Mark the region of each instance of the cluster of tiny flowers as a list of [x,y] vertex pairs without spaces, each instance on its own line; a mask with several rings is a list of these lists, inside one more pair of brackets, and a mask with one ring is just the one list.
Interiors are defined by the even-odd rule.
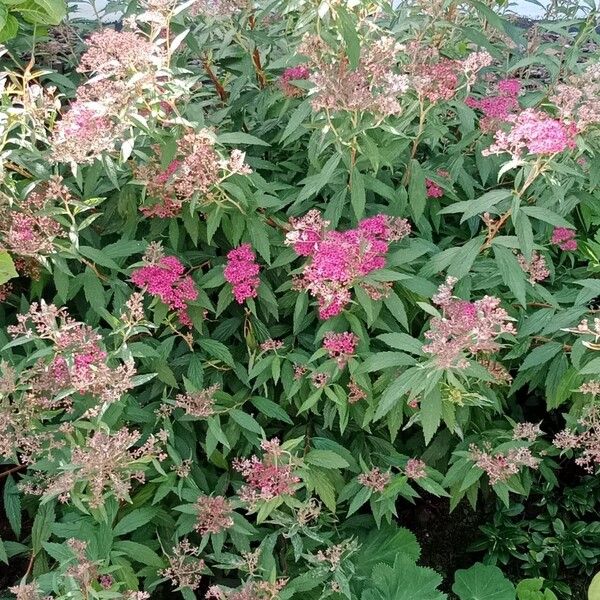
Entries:
[[589,341],[584,339],[583,344],[584,346],[593,350],[600,350],[600,318],[595,317],[592,325],[590,328],[590,323],[588,319],[584,319],[574,328],[563,329],[578,336],[592,336],[595,340]]
[[16,596],[16,600],[53,600],[51,596],[42,596],[38,584],[34,582],[29,584],[23,583],[17,586],[13,586],[8,589],[12,594]]
[[312,558],[311,562],[327,564],[327,569],[332,572],[337,570],[341,565],[343,560],[358,550],[358,545],[356,541],[352,539],[350,539],[328,547],[324,550],[319,550],[316,555]]
[[578,391],[584,394],[587,394],[595,396],[600,395],[600,381],[596,380],[591,380],[580,385]]
[[576,464],[580,466],[588,472],[593,473],[600,464],[600,410],[598,406],[594,404],[586,408],[584,413],[578,421],[578,425],[577,429],[568,428],[558,433],[553,440],[553,445],[562,450],[577,450],[581,455],[575,460]]
[[553,245],[557,246],[564,251],[577,251],[577,242],[575,238],[576,234],[575,230],[563,227],[556,227],[553,231],[550,243]]
[[479,122],[481,130],[487,132],[494,132],[500,129],[504,123],[508,123],[519,107],[518,96],[521,89],[521,84],[519,80],[515,79],[505,79],[498,82],[497,86],[498,90],[497,94],[478,99],[473,97],[468,97],[465,102],[469,107],[480,111],[483,115]]
[[27,198],[19,204],[17,209],[0,213],[0,221],[3,246],[10,251],[20,256],[38,258],[55,252],[54,242],[56,238],[66,237],[66,233],[60,223],[50,214],[55,206],[60,203],[66,205],[73,199],[67,187],[63,185],[61,177],[53,177],[37,190],[29,194]]
[[301,277],[294,281],[296,289],[305,290],[317,298],[320,318],[325,319],[338,315],[351,300],[351,288],[361,282],[368,274],[385,266],[385,257],[391,241],[399,240],[407,236],[411,230],[409,223],[404,219],[380,215],[362,220],[357,228],[342,232],[326,230],[327,222],[322,220],[317,211],[312,210],[303,218],[290,220],[291,230],[286,237],[286,243],[293,246],[296,252],[311,259],[305,266]]
[[166,457],[157,446],[158,440],[151,435],[146,442],[138,447],[133,447],[141,438],[139,431],[130,431],[125,427],[111,434],[100,431],[94,432],[87,440],[84,446],[77,446],[72,449],[68,470],[49,478],[44,487],[38,491],[47,496],[57,496],[61,502],[67,502],[73,490],[83,484],[87,489],[89,506],[95,509],[104,505],[106,493],[110,493],[119,500],[128,500],[133,482],[145,483],[144,464],[156,459],[162,460]]
[[[442,187],[437,184],[437,183],[430,179],[426,179],[425,183],[427,196],[431,198],[439,198],[443,196],[445,192]],[[437,175],[443,178],[447,178],[449,175],[448,171],[441,169],[437,169]]]
[[329,383],[330,377],[329,373],[319,372],[315,372],[311,374],[310,380],[313,386],[318,389],[322,389]]
[[508,116],[511,127],[509,131],[499,130],[495,133],[494,143],[482,152],[485,157],[494,154],[510,153],[513,159],[520,159],[524,153],[543,155],[551,155],[575,148],[575,140],[576,130],[574,126],[566,124],[559,120],[552,118],[544,112],[533,109],[525,109],[515,116]]
[[191,16],[196,16],[200,15],[207,18],[224,17],[230,17],[236,14],[244,7],[244,0],[197,0],[189,7],[189,12]]
[[424,461],[414,458],[410,458],[407,462],[404,468],[404,472],[407,478],[414,480],[418,480],[426,477],[426,465]]
[[183,324],[191,327],[192,323],[187,310],[187,303],[195,301],[198,297],[198,293],[192,278],[184,274],[185,268],[178,258],[171,256],[164,256],[157,258],[146,255],[143,260],[148,264],[133,271],[131,279],[135,285],[160,299],[163,303],[176,312],[180,320]]
[[549,98],[557,107],[561,119],[568,123],[573,123],[580,132],[600,123],[600,64],[596,63],[587,67],[583,73],[569,76],[566,81],[557,85],[554,94]]
[[352,69],[346,57],[342,58],[318,36],[308,36],[298,51],[309,59],[310,81],[314,84],[312,103],[315,110],[368,112],[383,116],[400,114],[401,107],[398,97],[404,94],[408,88],[409,80],[407,76],[397,71],[398,53],[404,48],[391,37],[384,36],[373,42],[365,44],[361,49],[361,54],[358,66]]
[[474,444],[469,447],[471,458],[477,467],[481,469],[488,475],[491,485],[506,481],[518,473],[522,467],[537,468],[539,464],[539,459],[533,456],[528,448],[524,447],[510,449],[506,454],[492,452],[479,449]]
[[224,276],[227,282],[231,284],[234,297],[239,304],[243,304],[248,298],[255,298],[258,294],[258,288],[260,284],[259,274],[260,268],[256,261],[256,257],[249,243],[246,243],[230,251],[227,255],[227,263],[224,270]]
[[337,333],[331,332],[327,332],[324,337],[323,348],[327,350],[329,357],[335,360],[339,368],[343,369],[346,365],[350,357],[354,355],[359,339],[356,334],[349,332]]
[[280,446],[277,437],[269,441],[263,441],[261,447],[264,452],[263,458],[259,459],[256,455],[248,459],[235,459],[233,463],[234,469],[241,473],[247,483],[239,491],[239,497],[253,509],[259,501],[267,501],[285,495],[294,495],[295,485],[300,482],[299,478],[293,475],[292,463],[281,461],[284,453]]
[[351,379],[348,384],[348,401],[350,404],[354,404],[366,398],[367,394],[355,381]]
[[248,175],[252,171],[245,163],[245,153],[234,148],[227,159],[222,158],[215,148],[214,136],[206,129],[198,131],[187,129],[177,141],[177,153],[165,169],[161,169],[158,159],[136,169],[136,180],[145,183],[147,197],[151,200],[151,204],[143,205],[140,209],[145,216],[166,218],[178,215],[181,211],[183,204],[199,194],[204,197],[205,202],[211,202],[213,189],[225,178],[234,174]]
[[449,276],[445,282],[431,300],[443,310],[443,316],[432,318],[429,331],[424,334],[429,343],[423,347],[423,351],[433,356],[437,365],[441,368],[467,368],[468,362],[464,356],[465,352],[471,354],[496,352],[501,347],[496,338],[505,333],[514,334],[515,330],[507,311],[500,307],[500,299],[488,296],[474,302],[457,299],[452,296],[452,290],[456,280]]
[[264,352],[273,351],[281,350],[284,346],[284,341],[270,338],[264,342],[260,344],[260,350]]
[[67,570],[65,574],[75,580],[81,589],[89,589],[92,583],[99,577],[97,565],[86,557],[87,544],[85,541],[72,538],[66,541],[68,547],[74,555],[74,560]]
[[531,442],[531,443],[537,440],[543,433],[540,427],[540,424],[536,424],[529,422],[522,422],[515,425],[513,429],[513,440],[522,439]]
[[173,548],[172,553],[169,557],[169,567],[161,571],[161,576],[170,580],[174,588],[178,590],[184,588],[188,588],[194,590],[199,587],[203,573],[205,569],[205,561],[197,557],[200,555],[200,549],[194,546],[185,538]]
[[176,395],[175,407],[183,409],[187,415],[199,419],[205,419],[211,416],[216,412],[214,407],[215,401],[214,395],[221,388],[217,383],[200,391]]
[[279,595],[287,583],[287,579],[281,578],[274,582],[260,581],[250,581],[246,583],[239,589],[225,589],[220,586],[210,586],[205,596],[206,600],[275,600],[280,597]]
[[81,164],[90,163],[103,153],[113,149],[117,140],[126,129],[129,114],[134,112],[136,100],[146,87],[157,88],[155,73],[164,63],[164,51],[137,33],[124,31],[118,32],[109,27],[91,35],[87,41],[89,47],[82,57],[78,68],[78,72],[93,74],[93,78],[80,86],[77,91],[77,97],[61,120],[57,122],[51,139],[53,161]]
[[544,256],[534,251],[529,262],[522,254],[517,255],[517,259],[521,268],[529,277],[530,284],[534,284],[544,280],[550,275]]
[[232,516],[233,510],[229,501],[224,496],[200,496],[196,502],[196,522],[195,527],[196,531],[202,535],[210,534],[217,534],[235,525]]
[[490,374],[493,378],[496,383],[499,384],[509,385],[512,382],[513,378],[507,369],[499,362],[482,358],[478,361]]
[[108,365],[108,355],[100,346],[101,337],[90,327],[71,318],[65,309],[43,303],[32,303],[28,312],[17,316],[17,325],[8,327],[9,333],[14,337],[46,340],[52,343],[52,357],[49,362],[43,359],[36,362],[29,375],[32,392],[36,395],[43,397],[71,388],[81,395],[89,394],[105,402],[113,402],[119,399],[123,393],[132,387],[131,379],[135,373],[133,362],[129,362],[114,368]]
[[294,81],[307,80],[310,76],[310,71],[308,67],[303,65],[292,67],[290,67],[284,70],[279,80],[279,85],[284,96],[291,98],[301,97],[305,94],[305,90],[293,84]]
[[368,472],[360,474],[357,479],[360,484],[375,492],[382,492],[390,482],[391,478],[391,474],[388,472],[383,472],[377,467],[375,467]]

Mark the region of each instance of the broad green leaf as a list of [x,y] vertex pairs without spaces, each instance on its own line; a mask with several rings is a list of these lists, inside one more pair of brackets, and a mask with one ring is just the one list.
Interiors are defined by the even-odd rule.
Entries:
[[480,562],[465,570],[458,570],[455,575],[455,582],[451,590],[458,596],[459,600],[515,600],[515,588],[511,582],[506,578],[498,567],[485,565]]
[[3,249],[0,253],[0,286],[7,282],[11,279],[18,277],[18,274],[15,268],[12,258],[8,252]]

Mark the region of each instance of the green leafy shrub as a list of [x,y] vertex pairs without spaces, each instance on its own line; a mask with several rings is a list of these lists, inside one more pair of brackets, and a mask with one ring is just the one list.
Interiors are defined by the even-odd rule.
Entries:
[[[434,497],[447,499],[451,510],[464,500],[475,509],[497,497],[511,516],[535,489],[560,486],[565,471],[597,472],[600,326],[597,313],[598,142],[600,71],[592,53],[598,41],[593,11],[523,30],[491,2],[382,3],[286,2],[239,4],[227,0],[186,2],[145,0],[123,6],[123,29],[66,22],[47,32],[33,28],[7,44],[2,92],[0,277],[1,311],[0,449],[4,512],[11,530],[1,530],[0,561],[11,565],[10,586],[17,598],[142,598],[172,595],[235,600],[337,598],[438,600],[443,579],[421,561],[416,537],[396,523],[399,507]],[[457,572],[453,590],[460,600],[516,598],[517,590],[497,567],[480,564]],[[60,17],[58,7],[48,5],[42,25]],[[532,584],[517,593],[548,593]]]

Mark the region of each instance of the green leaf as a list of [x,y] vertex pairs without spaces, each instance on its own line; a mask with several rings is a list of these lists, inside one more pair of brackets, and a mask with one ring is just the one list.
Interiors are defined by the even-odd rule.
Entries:
[[292,114],[284,130],[280,140],[282,142],[296,132],[308,116],[312,114],[312,108],[309,100],[305,100],[298,106]]
[[3,285],[11,279],[18,277],[18,274],[15,268],[12,258],[8,252],[3,249],[0,253],[0,285]]
[[347,468],[350,464],[336,452],[329,450],[322,450],[312,449],[305,457],[305,462],[316,466],[331,469]]
[[8,476],[5,482],[3,496],[4,510],[9,523],[17,538],[20,537],[21,531],[21,505],[20,492],[12,476]]
[[254,433],[261,434],[263,433],[263,430],[259,423],[250,415],[238,409],[231,409],[227,412],[235,422],[243,428]]
[[504,282],[508,287],[522,306],[526,306],[526,277],[516,257],[512,251],[507,248],[498,245],[494,245],[494,253],[500,273]]
[[143,544],[127,540],[119,540],[114,543],[113,550],[123,552],[125,556],[129,557],[134,561],[148,566],[160,568],[164,566],[164,560],[155,552]]
[[125,515],[115,526],[113,532],[115,537],[124,535],[136,530],[150,522],[156,515],[158,511],[158,508],[148,506],[135,509]]
[[112,269],[120,270],[119,266],[113,259],[108,257],[104,252],[95,248],[87,246],[80,246],[79,251],[83,256],[91,260],[95,263],[101,266]]
[[342,32],[342,36],[344,40],[346,48],[346,52],[351,70],[355,70],[358,66],[360,57],[360,42],[358,34],[359,27],[350,13],[342,7],[338,7],[337,12],[340,20]]
[[364,213],[366,197],[365,196],[365,189],[363,176],[361,174],[355,167],[353,167],[351,181],[351,187],[350,191],[351,195],[351,203],[356,219],[359,220],[363,217]]
[[235,366],[235,362],[228,348],[222,343],[216,340],[207,338],[200,338],[198,341],[199,346],[211,356],[223,362],[229,366],[233,367]]
[[518,371],[523,371],[529,368],[543,364],[550,360],[563,349],[563,344],[556,342],[548,342],[536,348],[530,353],[527,356],[521,365]]
[[426,445],[428,445],[439,427],[441,421],[442,411],[442,401],[440,392],[438,387],[436,387],[422,399],[420,406],[421,422]]
[[219,144],[226,144],[235,145],[240,144],[251,145],[270,146],[270,144],[253,135],[241,132],[232,132],[230,133],[224,133],[219,135],[216,140]]
[[8,555],[2,539],[0,537],[0,562],[3,562],[8,565],[9,564],[8,559]]
[[426,205],[427,199],[425,180],[425,175],[418,161],[414,159],[410,163],[409,167],[410,171],[410,179],[408,189],[408,196],[412,214],[415,221],[418,221],[423,214]]
[[589,587],[588,592],[588,600],[600,600],[600,573],[597,573],[593,578]]
[[401,554],[396,557],[393,566],[378,563],[373,570],[371,578],[372,586],[363,592],[360,600],[444,600],[448,597],[437,588],[442,582],[442,577],[430,568],[417,566],[408,556]]
[[32,549],[34,554],[37,554],[42,548],[43,543],[49,540],[51,533],[51,527],[55,520],[54,502],[48,502],[41,505],[38,509],[33,523],[31,537],[32,535]]
[[524,213],[531,217],[552,225],[555,227],[562,227],[570,229],[575,229],[572,223],[571,223],[559,215],[547,209],[536,206],[526,206],[519,209]]
[[330,157],[323,167],[320,173],[308,177],[303,180],[304,186],[300,191],[296,200],[297,204],[320,192],[325,185],[330,182],[341,159],[341,155],[336,153]]
[[462,600],[515,600],[515,588],[511,582],[506,578],[498,567],[484,565],[481,563],[477,563],[466,570],[458,570],[455,575],[455,582],[451,590]]

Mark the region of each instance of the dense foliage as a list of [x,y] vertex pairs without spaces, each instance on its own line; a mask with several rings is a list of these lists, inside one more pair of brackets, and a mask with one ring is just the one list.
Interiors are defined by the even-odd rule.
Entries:
[[[107,8],[125,11],[119,27],[68,20],[47,30],[62,9],[49,1],[37,22],[19,3],[0,4],[0,23],[6,28],[1,118],[0,339],[0,477],[7,528],[0,527],[0,563],[9,564],[11,593],[21,600],[143,598],[177,595],[228,600],[341,598],[373,600],[551,600],[571,594],[569,571],[591,579],[599,560],[596,475],[600,462],[600,326],[595,300],[600,294],[600,191],[600,64],[596,63],[596,13],[584,7],[528,29],[519,26],[491,1],[424,0],[394,7],[382,2],[277,0],[255,6],[231,0],[143,0]],[[466,569],[438,574],[429,567],[409,521],[397,519],[401,506],[446,498],[447,508],[479,511],[482,532]],[[15,12],[25,20],[17,36]],[[444,514],[431,527],[444,529]]]

